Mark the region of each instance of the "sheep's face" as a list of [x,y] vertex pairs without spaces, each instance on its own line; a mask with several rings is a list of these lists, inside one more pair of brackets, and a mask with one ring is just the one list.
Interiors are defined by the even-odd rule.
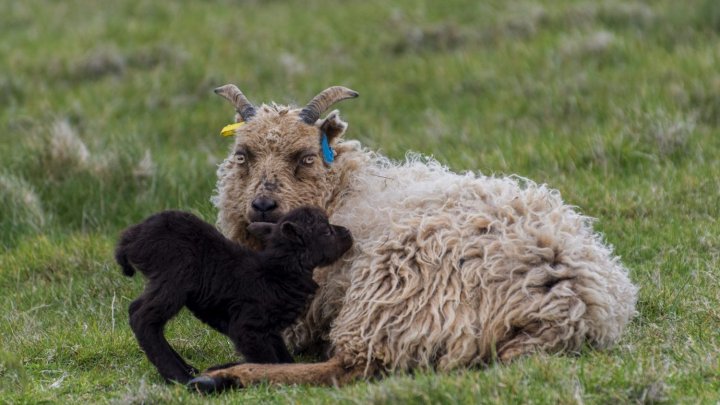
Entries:
[[219,170],[218,196],[216,202],[220,211],[220,224],[224,233],[233,240],[248,241],[247,224],[255,222],[274,222],[291,210],[303,205],[325,206],[331,195],[333,186],[333,163],[324,162],[321,147],[321,136],[324,131],[332,146],[348,125],[340,120],[336,110],[325,119],[309,125],[299,117],[300,110],[277,105],[261,105],[255,115],[236,131],[235,142],[228,158],[224,161]]

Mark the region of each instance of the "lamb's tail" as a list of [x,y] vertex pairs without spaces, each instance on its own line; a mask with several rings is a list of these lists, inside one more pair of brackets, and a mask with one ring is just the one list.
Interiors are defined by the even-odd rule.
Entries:
[[124,274],[129,277],[133,276],[135,273],[135,269],[128,259],[128,249],[130,244],[134,241],[137,231],[136,227],[131,227],[124,231],[121,236],[115,251],[115,260],[121,267]]

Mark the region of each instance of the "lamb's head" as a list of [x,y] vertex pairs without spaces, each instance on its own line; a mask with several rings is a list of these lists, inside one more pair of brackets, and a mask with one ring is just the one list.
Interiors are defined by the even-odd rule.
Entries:
[[339,259],[352,247],[353,240],[350,231],[344,227],[330,224],[327,215],[322,209],[315,207],[301,207],[292,210],[280,218],[277,223],[253,222],[248,227],[249,232],[265,243],[266,250],[271,256],[279,258],[286,258],[291,255],[297,256],[292,260],[302,264],[305,270],[311,270],[318,266],[327,266]]
[[[215,89],[216,93],[227,99],[234,105],[236,112],[235,121],[245,123],[235,131],[235,141],[230,154],[218,169],[218,188],[215,203],[219,210],[219,226],[229,238],[239,241],[248,241],[247,224],[255,222],[275,222],[284,214],[302,205],[313,205],[325,207],[331,196],[336,175],[333,161],[337,154],[331,150],[348,127],[341,119],[335,110],[322,120],[319,116],[333,104],[345,99],[357,97],[357,93],[347,88],[338,86],[331,87],[318,94],[305,107],[297,108],[273,104],[264,104],[258,107],[253,106],[235,85],[226,85]],[[328,147],[322,148],[326,139]]]

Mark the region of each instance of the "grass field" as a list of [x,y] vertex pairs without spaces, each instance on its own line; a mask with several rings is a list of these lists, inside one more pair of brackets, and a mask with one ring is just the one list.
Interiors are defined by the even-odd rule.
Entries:
[[[340,105],[351,127],[347,136],[400,160],[408,149],[433,155],[454,169],[524,176],[559,189],[566,201],[598,220],[596,226],[614,246],[641,289],[637,315],[620,344],[606,352],[588,350],[578,356],[532,356],[510,365],[440,374],[428,372],[335,388],[261,386],[212,397],[211,402],[348,403],[715,403],[720,400],[720,7],[718,0],[598,1],[458,1],[175,1],[134,0],[111,2],[26,0],[0,3],[0,294],[0,403],[208,402],[178,386],[165,385],[139,349],[127,323],[127,305],[142,290],[142,279],[123,277],[112,259],[112,248],[122,227],[167,207],[191,210],[212,222],[216,214],[209,201],[214,186],[216,165],[224,158],[230,141],[217,135],[233,114],[229,105],[211,92],[215,86],[234,81],[255,102],[303,103],[328,85],[343,84],[360,92],[361,98]],[[228,361],[235,355],[228,340],[184,313],[169,326],[170,342],[198,368]]]

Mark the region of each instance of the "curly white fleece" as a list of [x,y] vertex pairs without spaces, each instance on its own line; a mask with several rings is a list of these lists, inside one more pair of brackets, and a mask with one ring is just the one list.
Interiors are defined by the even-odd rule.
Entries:
[[297,347],[309,346],[315,339],[326,338],[348,367],[364,367],[366,371],[423,368],[449,369],[485,363],[497,357],[504,361],[533,351],[576,351],[586,342],[601,349],[616,342],[635,311],[637,289],[628,278],[628,273],[599,234],[592,230],[592,220],[563,202],[557,191],[520,177],[489,177],[470,173],[456,174],[432,159],[410,154],[401,164],[362,149],[355,142],[344,142],[346,160],[357,161],[338,202],[330,209],[332,222],[349,227],[356,241],[353,253],[321,276],[321,288],[304,319],[288,333],[288,340]]

